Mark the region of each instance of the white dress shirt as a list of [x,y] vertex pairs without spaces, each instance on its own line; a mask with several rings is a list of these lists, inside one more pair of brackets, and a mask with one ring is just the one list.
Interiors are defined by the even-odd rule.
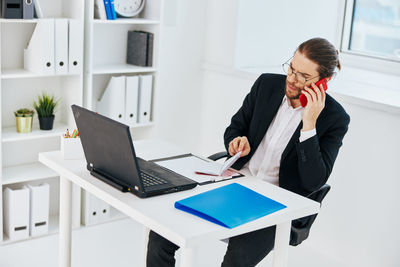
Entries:
[[[288,143],[302,119],[302,115],[304,111],[304,108],[300,106],[294,109],[285,95],[279,108],[277,113],[271,123],[263,139],[257,149],[255,153],[244,167],[248,169],[251,174],[276,185],[279,185],[279,168],[282,154]],[[314,129],[307,131],[301,131],[299,141],[302,142],[316,134],[316,130]]]

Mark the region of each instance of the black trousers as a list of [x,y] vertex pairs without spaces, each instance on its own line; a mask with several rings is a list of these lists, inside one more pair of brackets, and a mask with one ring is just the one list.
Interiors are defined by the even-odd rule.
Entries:
[[[262,229],[230,238],[226,253],[221,266],[224,267],[248,267],[257,265],[263,258],[267,256],[274,246],[275,232],[276,226],[266,228]],[[175,266],[175,252],[180,248],[178,246],[163,237],[150,230],[146,263],[147,267],[166,267]]]

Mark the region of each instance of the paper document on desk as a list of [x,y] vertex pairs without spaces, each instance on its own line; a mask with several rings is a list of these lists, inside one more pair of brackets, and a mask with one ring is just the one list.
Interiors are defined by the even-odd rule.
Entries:
[[227,169],[223,175],[218,177],[209,175],[199,174],[195,171],[204,170],[209,170],[211,166],[217,166],[215,168],[220,169],[222,165],[216,162],[210,161],[194,155],[189,154],[189,155],[183,157],[179,157],[157,161],[153,161],[157,164],[172,171],[189,178],[199,183],[199,184],[221,180],[230,178],[238,176],[242,176],[241,174]]

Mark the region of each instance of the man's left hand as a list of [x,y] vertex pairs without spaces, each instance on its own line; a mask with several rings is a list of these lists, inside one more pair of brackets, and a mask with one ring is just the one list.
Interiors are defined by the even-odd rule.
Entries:
[[306,131],[311,130],[315,128],[317,119],[320,114],[325,106],[325,92],[321,84],[319,89],[313,82],[311,85],[313,89],[309,88],[310,87],[305,86],[302,92],[307,98],[307,104],[304,110],[302,121],[303,121],[303,127],[302,131]]

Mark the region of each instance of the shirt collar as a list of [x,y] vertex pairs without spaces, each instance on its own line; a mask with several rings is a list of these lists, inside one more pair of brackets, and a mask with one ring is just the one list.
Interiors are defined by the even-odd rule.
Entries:
[[295,108],[292,107],[291,104],[290,100],[287,98],[286,94],[285,94],[282,101],[281,105],[287,105],[286,107],[291,109],[295,111],[299,110],[303,110],[305,108],[300,105],[299,107]]

